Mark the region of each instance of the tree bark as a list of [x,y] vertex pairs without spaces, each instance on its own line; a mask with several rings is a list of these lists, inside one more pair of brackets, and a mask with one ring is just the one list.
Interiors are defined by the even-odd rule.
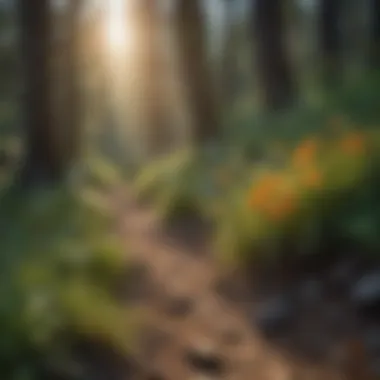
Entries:
[[193,121],[193,130],[192,132],[195,143],[201,143],[210,141],[217,135],[219,128],[219,123],[214,85],[208,65],[205,42],[205,34],[200,5],[198,0],[178,0],[175,5],[173,22],[176,44],[176,48],[179,64],[179,70],[185,93],[185,99],[188,105],[190,116]]
[[341,77],[342,69],[342,43],[340,25],[342,10],[342,0],[320,0],[319,7],[319,31],[320,51],[322,58],[322,70],[323,78],[326,83],[335,83]]
[[371,59],[370,57],[371,63],[371,67],[378,70],[380,69],[380,0],[372,0],[371,5]]
[[223,49],[221,59],[221,71],[223,104],[228,107],[235,99],[241,89],[240,84],[238,61],[239,49],[236,45],[240,42],[240,31],[231,19],[232,18],[231,14],[235,4],[233,0],[225,0],[225,23],[226,31],[225,38],[222,49]]
[[70,166],[78,159],[81,143],[81,119],[82,102],[80,80],[80,65],[81,61],[80,52],[80,40],[81,33],[80,24],[81,0],[71,0],[68,6],[66,18],[66,31],[67,55],[65,59],[65,73],[66,83],[63,84],[66,88],[65,94],[66,96],[63,112],[64,110],[63,120],[65,121],[64,141],[63,152],[65,157],[66,165]]
[[52,109],[51,77],[50,64],[52,42],[51,40],[52,32],[50,23],[51,19],[49,0],[18,0],[21,34],[21,51],[24,73],[25,96],[24,101],[24,111],[26,134],[26,161],[20,173],[20,180],[24,187],[37,183],[55,182],[61,180],[64,174],[64,165],[57,142],[53,120]]
[[256,47],[255,52],[259,83],[262,93],[261,98],[263,106],[266,110],[276,110],[286,108],[294,101],[296,92],[296,86],[292,71],[286,43],[286,24],[284,4],[282,0],[256,0],[256,5],[253,9],[253,30],[256,41]]

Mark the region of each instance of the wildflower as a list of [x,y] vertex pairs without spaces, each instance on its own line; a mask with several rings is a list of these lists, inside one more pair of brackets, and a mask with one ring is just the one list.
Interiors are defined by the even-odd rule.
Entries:
[[288,217],[296,211],[297,205],[297,200],[296,195],[294,191],[288,191],[280,196],[279,198],[266,206],[265,210],[270,219],[276,222],[282,221]]
[[365,139],[363,135],[359,133],[350,133],[349,135],[342,139],[340,143],[340,147],[344,153],[355,156],[358,155],[362,154],[365,152],[366,146]]
[[319,172],[316,168],[312,168],[309,170],[305,171],[305,172],[302,177],[302,184],[306,186],[308,188],[320,188],[322,184],[322,175],[320,171]]
[[249,207],[253,208],[261,207],[264,204],[270,201],[274,193],[283,182],[283,177],[278,174],[268,174],[262,178],[257,185],[252,190],[250,194],[249,203]]
[[311,138],[301,143],[301,145],[297,147],[293,154],[292,160],[294,166],[299,168],[311,164],[314,160],[316,156],[318,148],[318,142],[315,138]]

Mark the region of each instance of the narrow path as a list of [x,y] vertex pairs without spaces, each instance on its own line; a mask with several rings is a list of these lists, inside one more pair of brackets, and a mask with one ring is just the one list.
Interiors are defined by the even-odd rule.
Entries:
[[[252,328],[237,305],[220,297],[215,290],[215,283],[218,277],[217,269],[205,246],[195,255],[174,241],[168,242],[168,238],[160,229],[160,223],[152,211],[138,206],[132,197],[128,197],[121,213],[121,231],[133,260],[147,268],[154,292],[142,302],[147,325],[146,342],[141,351],[142,361],[149,364],[150,370],[160,375],[157,379],[170,380],[190,380],[194,379],[213,380],[221,379],[238,380],[265,380],[328,379],[327,373],[309,366],[306,373],[302,374],[304,368],[270,349]],[[197,363],[190,359],[192,350],[204,352],[203,356],[207,357],[207,352],[211,353],[209,363]]]

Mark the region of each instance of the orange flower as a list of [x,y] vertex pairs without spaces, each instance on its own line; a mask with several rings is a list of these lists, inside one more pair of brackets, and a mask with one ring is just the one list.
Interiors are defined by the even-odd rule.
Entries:
[[297,207],[296,196],[295,192],[288,192],[282,195],[278,200],[273,202],[274,203],[268,204],[265,208],[265,210],[270,219],[276,222],[282,221],[293,213],[294,213]]
[[302,180],[302,182],[306,187],[311,188],[320,188],[322,184],[322,173],[315,168],[312,168],[304,173]]
[[341,148],[344,153],[355,156],[359,155],[364,153],[366,149],[366,145],[364,136],[362,134],[358,133],[352,133],[347,136],[341,140],[340,145]]
[[297,148],[296,149],[293,154],[292,160],[295,167],[303,167],[312,163],[314,160],[316,156],[318,148],[318,141],[314,138],[312,138],[305,141]]
[[278,174],[268,174],[259,181],[258,185],[253,188],[250,195],[249,202],[250,207],[253,208],[260,207],[267,202],[269,202],[272,197],[274,193],[283,182],[283,177]]

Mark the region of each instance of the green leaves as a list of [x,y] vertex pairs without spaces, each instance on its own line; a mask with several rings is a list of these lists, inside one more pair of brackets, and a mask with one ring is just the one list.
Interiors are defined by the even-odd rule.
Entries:
[[63,331],[93,334],[101,333],[103,342],[126,352],[131,346],[131,331],[136,330],[136,320],[131,318],[130,310],[119,305],[109,292],[112,286],[121,274],[125,273],[125,250],[118,238],[110,233],[111,216],[107,208],[100,205],[102,198],[94,193],[91,199],[84,192],[70,193],[66,191],[39,193],[29,198],[15,200],[1,208],[0,223],[4,228],[0,228],[0,240],[2,244],[0,255],[0,287],[1,291],[0,318],[0,359],[15,364],[21,360],[25,362],[31,358],[31,371],[27,372],[32,380],[40,378],[38,374],[34,376],[32,372],[39,366],[35,357],[49,359],[53,347],[64,343],[56,338]]

